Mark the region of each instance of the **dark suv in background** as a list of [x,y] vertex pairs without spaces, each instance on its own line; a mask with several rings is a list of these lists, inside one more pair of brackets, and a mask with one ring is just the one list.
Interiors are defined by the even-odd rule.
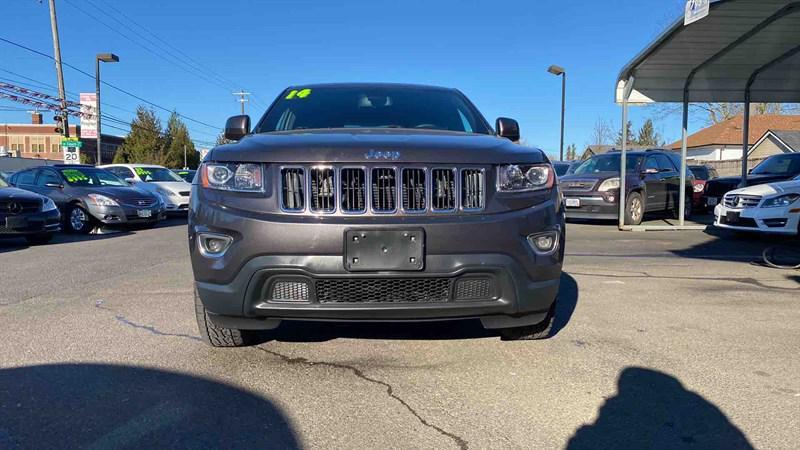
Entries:
[[498,118],[496,134],[475,107],[457,90],[424,86],[384,84],[338,84],[295,87],[284,90],[251,132],[248,116],[236,116],[227,121],[225,137],[239,142],[213,148],[199,169],[193,188],[189,218],[189,242],[196,289],[195,307],[201,336],[214,347],[247,345],[250,330],[274,328],[283,320],[378,321],[421,321],[479,318],[487,329],[500,329],[505,339],[534,339],[547,337],[551,332],[564,252],[564,216],[553,168],[542,151],[512,143],[519,140],[519,126],[512,119]]
[[[636,225],[641,223],[645,213],[654,212],[672,212],[677,216],[679,205],[680,185],[680,158],[675,152],[654,149],[654,150],[627,152],[626,161],[626,195],[625,224]],[[619,217],[619,206],[621,155],[619,151],[613,150],[608,153],[593,156],[575,169],[573,173],[560,178],[560,186],[564,196],[567,218],[615,220]],[[686,194],[685,217],[690,217],[692,210],[692,184],[694,177],[687,169],[686,183],[684,187]]]

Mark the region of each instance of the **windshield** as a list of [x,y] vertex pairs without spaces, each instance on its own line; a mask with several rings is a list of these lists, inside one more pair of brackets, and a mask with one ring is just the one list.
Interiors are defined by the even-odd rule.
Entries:
[[800,155],[774,155],[776,156],[769,157],[752,170],[751,174],[764,175],[784,175],[788,176],[796,173],[800,173]]
[[570,164],[566,163],[553,163],[553,166],[556,172],[556,175],[559,176],[565,175],[570,167]]
[[492,134],[481,114],[460,94],[455,90],[397,86],[344,86],[332,87],[297,88],[285,91],[262,119],[256,128],[255,133],[309,129],[387,128],[430,129],[472,133]]
[[126,182],[107,170],[89,167],[83,167],[79,168],[68,168],[58,169],[68,184],[72,186],[110,186],[125,187],[129,186]]
[[157,167],[136,167],[134,170],[141,180],[147,182],[173,182],[177,181],[180,182],[184,181],[182,178],[170,170],[165,168]]
[[[621,157],[619,153],[611,154],[597,155],[584,162],[574,170],[573,174],[578,175],[582,175],[603,172],[620,172]],[[640,155],[626,155],[626,172],[633,172],[637,171],[643,157]]]
[[709,173],[708,169],[702,166],[690,166],[689,168],[694,175],[696,179],[701,180],[708,180],[709,178]]

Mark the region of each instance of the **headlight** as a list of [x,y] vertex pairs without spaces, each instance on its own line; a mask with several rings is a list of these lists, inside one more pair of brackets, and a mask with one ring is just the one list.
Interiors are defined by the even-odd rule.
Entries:
[[703,192],[705,188],[705,184],[695,184],[693,187],[694,192],[697,193],[701,193]]
[[527,191],[550,188],[554,185],[554,177],[553,170],[549,164],[527,165],[522,165],[513,164],[509,165],[503,165],[498,167],[498,176],[497,187],[499,192],[514,192]]
[[800,199],[800,194],[787,194],[781,196],[765,200],[761,207],[767,208],[772,207],[785,207],[790,205]]
[[620,188],[620,178],[616,177],[617,178],[611,178],[607,179],[601,183],[597,190],[600,192],[607,192],[611,190],[618,189]]
[[47,197],[43,204],[42,211],[43,212],[47,212],[55,210],[57,210],[57,208],[55,204],[52,199],[48,198]]
[[106,196],[98,194],[88,194],[91,203],[97,206],[119,206],[119,204],[114,200]]
[[202,186],[206,188],[231,191],[250,192],[263,192],[263,176],[261,164],[244,163],[240,164],[236,163],[205,163],[201,168],[201,178]]
[[157,188],[156,191],[157,192],[161,195],[167,197],[178,196],[175,193],[166,189],[161,188]]

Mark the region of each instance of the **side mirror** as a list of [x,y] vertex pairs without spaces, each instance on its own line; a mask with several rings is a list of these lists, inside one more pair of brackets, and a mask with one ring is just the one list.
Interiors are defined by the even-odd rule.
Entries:
[[137,181],[133,178],[128,177],[130,178],[125,178],[124,181],[131,185],[135,184],[136,182]]
[[45,187],[63,189],[63,185],[59,183],[49,182],[50,183],[45,183]]
[[496,131],[498,136],[506,138],[514,142],[518,142],[520,139],[520,131],[518,123],[516,120],[508,118],[501,117],[496,120]]
[[226,122],[224,133],[224,137],[230,140],[237,141],[250,133],[250,117],[247,115],[237,115],[229,118]]
[[753,168],[749,168],[751,169],[748,169],[748,174],[751,174],[753,172]]

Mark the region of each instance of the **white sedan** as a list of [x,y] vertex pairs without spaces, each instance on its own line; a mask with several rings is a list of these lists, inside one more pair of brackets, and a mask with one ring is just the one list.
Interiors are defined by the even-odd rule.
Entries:
[[167,212],[175,212],[184,213],[188,210],[190,198],[191,184],[170,170],[162,166],[143,164],[111,164],[100,167],[141,188],[161,196],[164,201]]
[[752,186],[731,191],[725,194],[722,202],[714,208],[715,223],[717,227],[746,231],[791,235],[800,234],[800,175],[793,180]]

